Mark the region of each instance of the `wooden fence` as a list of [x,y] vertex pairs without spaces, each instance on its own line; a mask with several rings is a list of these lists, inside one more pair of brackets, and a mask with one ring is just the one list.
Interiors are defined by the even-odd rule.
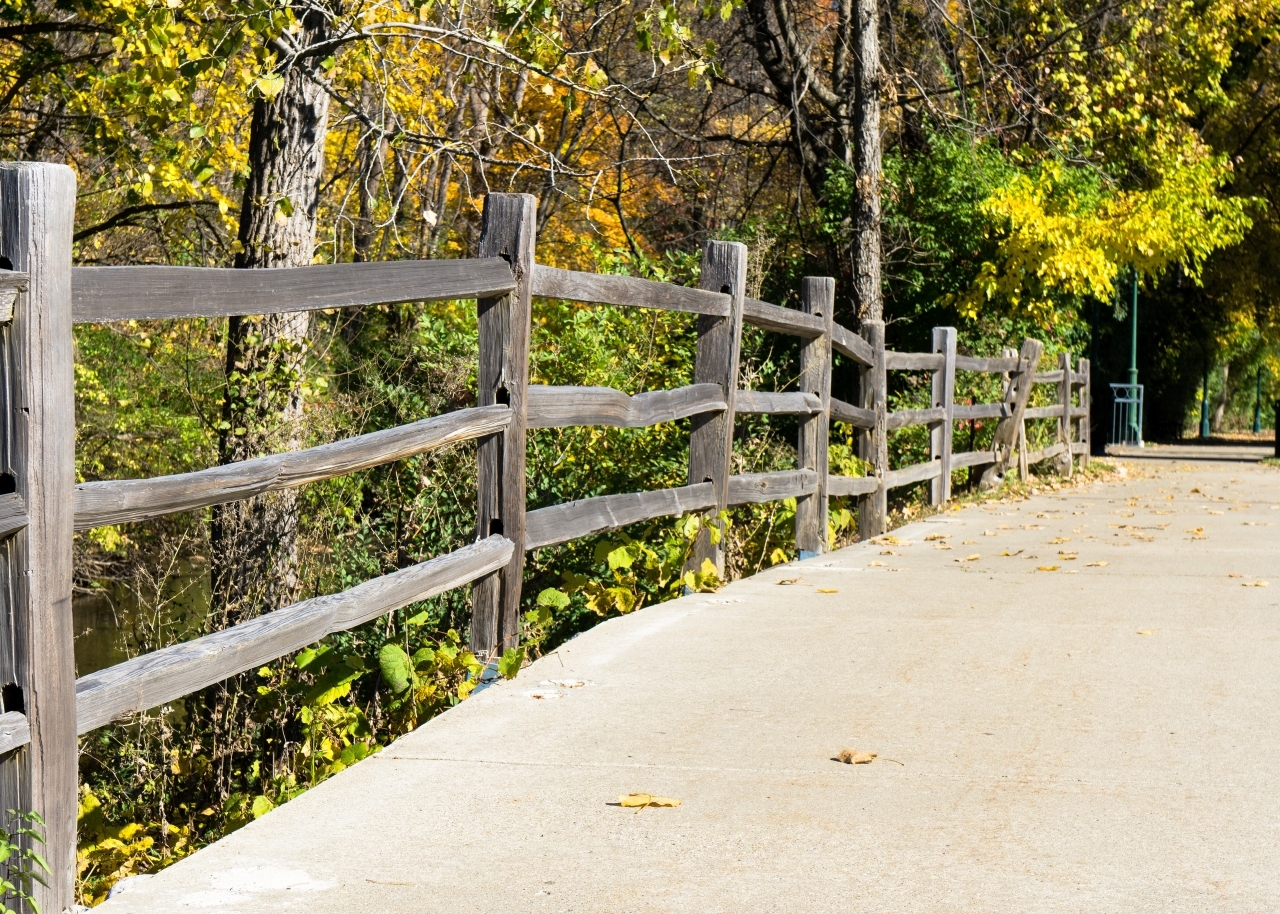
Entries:
[[[1056,422],[1056,444],[1033,454],[1020,450],[1024,463],[1057,457],[1069,473],[1074,455],[1088,456],[1089,367],[1062,354],[1057,371],[1038,372],[1042,345],[1027,339],[1019,352],[992,359],[957,355],[955,329],[936,328],[929,354],[886,351],[883,323],[867,320],[858,335],[833,322],[834,280],[805,278],[797,311],[745,297],[746,251],[742,244],[709,241],[703,251],[700,289],[550,268],[535,262],[535,198],[495,193],[487,198],[478,259],[350,264],[283,270],[245,270],[146,266],[73,268],[70,261],[76,185],[71,170],[55,165],[4,164],[0,169],[0,337],[4,355],[0,436],[0,587],[8,629],[0,640],[0,808],[37,810],[45,817],[51,880],[37,895],[45,911],[61,911],[74,901],[78,735],[167,702],[410,604],[470,583],[473,589],[472,647],[490,659],[518,641],[524,552],[659,517],[796,497],[796,544],[803,557],[826,550],[828,497],[858,496],[860,533],[865,537],[885,532],[889,489],[929,481],[933,504],[948,500],[953,470],[982,467],[985,482],[998,481],[1010,466],[1028,419]],[[75,483],[72,323],[236,315],[476,298],[480,339],[477,406],[317,447],[164,478]],[[317,597],[75,679],[72,622],[72,532],[197,509],[354,472],[469,439],[478,440],[478,535],[474,544],[328,596]],[[531,310],[534,297],[687,312],[698,316],[694,384],[632,396],[607,388],[534,386],[528,383]],[[678,488],[597,497],[530,511],[525,506],[526,435],[530,429],[584,425],[642,427],[690,418],[689,484]],[[731,476],[734,417],[741,414],[799,415],[797,470]],[[800,391],[771,393],[737,389],[742,324],[800,337]],[[852,424],[871,474],[859,477],[828,475],[828,422]],[[888,412],[886,395],[888,371],[932,372],[932,407]],[[953,403],[957,370],[1006,375],[1002,402],[974,406]],[[930,460],[890,470],[887,434],[909,426],[929,426]],[[973,419],[998,421],[991,451],[953,453],[953,423]],[[830,396],[833,355],[852,360],[861,374],[859,405]],[[724,554],[703,529],[690,566],[709,558],[722,570]],[[1056,405],[1029,409],[1030,393],[1036,383],[1057,385]]]

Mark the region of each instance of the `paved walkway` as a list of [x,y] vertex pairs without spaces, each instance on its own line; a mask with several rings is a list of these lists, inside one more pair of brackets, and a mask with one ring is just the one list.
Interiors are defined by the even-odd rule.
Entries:
[[[1280,902],[1280,469],[1236,463],[1143,462],[1116,483],[955,512],[897,531],[898,545],[862,545],[608,622],[305,795],[102,906],[103,912],[153,914],[209,909],[230,914],[291,911],[392,912],[858,912],[1276,912]],[[610,804],[633,790],[681,799],[682,806],[635,811]],[[831,759],[843,748],[878,753],[870,765],[845,765]]]

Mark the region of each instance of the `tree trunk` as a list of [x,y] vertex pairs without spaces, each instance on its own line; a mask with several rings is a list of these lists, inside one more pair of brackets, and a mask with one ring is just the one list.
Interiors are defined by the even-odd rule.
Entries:
[[[273,98],[256,101],[249,136],[250,175],[243,197],[236,268],[286,268],[311,264],[314,255],[317,211],[327,126],[328,96],[318,83],[319,63],[313,56],[301,56],[284,73],[284,85]],[[218,456],[223,464],[281,451],[298,449],[302,441],[301,379],[307,350],[309,313],[299,312],[230,319],[226,355],[227,384]],[[232,624],[297,600],[297,493],[290,491],[249,499],[213,509],[213,608],[215,628]],[[297,10],[302,27],[294,36],[300,48],[312,46],[328,38],[327,18],[315,8]]]
[[854,302],[859,320],[883,320],[883,302],[881,286],[881,210],[882,160],[880,126],[879,48],[878,25],[879,17],[877,0],[855,0],[854,17],[854,168],[856,179],[852,265]]
[[1211,429],[1214,434],[1221,432],[1226,408],[1229,401],[1229,376],[1230,362],[1224,362],[1222,369],[1222,386],[1212,418]]

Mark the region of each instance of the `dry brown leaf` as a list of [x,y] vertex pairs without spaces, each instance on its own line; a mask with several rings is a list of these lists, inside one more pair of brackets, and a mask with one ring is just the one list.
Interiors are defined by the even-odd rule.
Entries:
[[891,549],[887,550],[881,550],[879,554],[882,555],[902,555],[902,553],[897,552]]
[[1020,554],[1025,550],[1019,549],[1013,552],[1010,552],[1006,550],[1001,553],[1002,556],[1012,557],[1016,556]]
[[846,764],[869,764],[877,757],[877,753],[864,752],[845,748],[847,749],[841,749],[836,758],[840,761]]
[[1062,552],[1060,551],[1057,557],[1060,560],[1072,561],[1078,558],[1078,552]]
[[1050,540],[1048,544],[1052,544],[1056,545],[1072,541],[1070,537],[1057,537]]
[[1038,566],[1038,571],[1051,572],[1059,570],[1060,566],[1056,565],[1050,565],[1046,566]]
[[818,593],[825,593],[830,594],[839,593],[838,589],[824,588],[817,588],[816,591]]
[[776,582],[779,585],[793,585],[801,581],[803,579],[800,577],[781,579]]
[[937,550],[944,550],[948,551],[952,549],[951,545],[941,542],[935,543],[934,548]]
[[1098,561],[1086,563],[1085,567],[1105,567],[1109,565],[1108,561],[1102,560],[1104,561]]
[[1244,582],[1241,586],[1252,587],[1269,587],[1269,582],[1262,580],[1255,580],[1257,581]]
[[1240,578],[1244,577],[1244,575],[1237,573],[1229,573],[1228,578]]
[[958,562],[967,562],[976,561],[981,558],[980,554],[975,553],[975,554],[970,555],[963,558],[959,558],[952,560]]
[[951,534],[937,533],[932,533],[923,538],[927,542],[950,539],[952,535]]
[[677,807],[681,805],[681,800],[657,796],[645,793],[632,793],[619,796],[619,805],[623,807],[633,807],[639,809],[650,807]]

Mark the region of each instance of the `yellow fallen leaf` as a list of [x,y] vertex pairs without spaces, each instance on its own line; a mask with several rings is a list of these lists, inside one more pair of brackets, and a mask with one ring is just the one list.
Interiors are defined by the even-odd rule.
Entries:
[[871,567],[882,567],[886,565],[886,563],[879,561],[873,561],[868,565]]
[[822,588],[817,588],[816,591],[818,593],[827,593],[831,594],[838,593],[838,589]]
[[1086,563],[1085,567],[1105,567],[1109,565],[1109,561],[1097,561],[1093,562]]
[[1210,514],[1217,515],[1221,515],[1225,513],[1223,511],[1209,510],[1208,510],[1207,513]]
[[932,541],[945,540],[951,538],[952,534],[934,533],[926,536],[924,540],[928,542]]
[[944,542],[939,542],[934,544],[934,548],[937,550],[943,550],[948,551],[952,549],[950,545]]
[[1051,572],[1059,570],[1060,566],[1056,565],[1050,565],[1046,566],[1038,566],[1038,571]]
[[846,749],[841,749],[836,758],[846,764],[869,764],[877,757],[877,753],[872,753]]
[[1189,528],[1185,531],[1194,535],[1204,534],[1203,527],[1199,527],[1195,528]]
[[1050,540],[1048,544],[1054,544],[1054,545],[1066,543],[1071,541],[1071,537],[1057,537]]
[[1147,630],[1141,630],[1136,633],[1142,635],[1151,635],[1155,633],[1155,629],[1151,629]]
[[1010,552],[1006,550],[1001,553],[1002,556],[1012,557],[1016,556],[1020,554],[1025,550],[1019,549],[1013,552]]
[[977,540],[963,540],[961,545],[970,545],[977,544]]
[[969,562],[978,560],[982,557],[977,553],[961,558],[954,559],[954,561],[959,562]]
[[1242,584],[1242,586],[1251,587],[1269,587],[1269,582],[1262,580],[1258,580],[1256,581],[1246,582]]
[[1078,553],[1072,552],[1069,553],[1059,552],[1058,556],[1058,560],[1071,561],[1078,559]]
[[800,577],[781,579],[776,582],[779,585],[793,585],[801,581],[803,579]]
[[625,807],[634,807],[640,809],[647,807],[677,807],[681,805],[681,800],[651,795],[646,793],[633,793],[619,796],[619,805]]

